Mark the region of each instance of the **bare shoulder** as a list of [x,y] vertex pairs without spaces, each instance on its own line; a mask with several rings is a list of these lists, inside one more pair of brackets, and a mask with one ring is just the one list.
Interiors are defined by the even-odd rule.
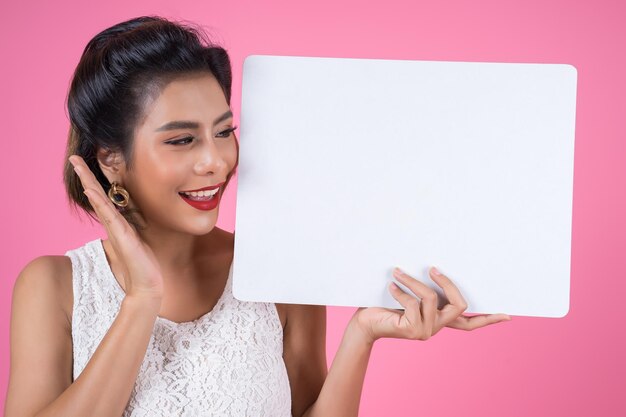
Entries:
[[13,290],[13,302],[22,302],[28,307],[36,308],[40,307],[49,311],[53,309],[63,315],[68,325],[71,325],[71,313],[73,301],[72,282],[72,267],[70,258],[66,256],[41,256],[32,260],[22,269],[15,282]]
[[322,318],[326,319],[326,305],[293,304],[285,304],[288,308],[289,316],[292,318],[296,318],[301,321],[317,321]]
[[292,404],[292,415],[301,416],[313,404],[320,393],[328,372],[326,356],[326,306],[320,305],[284,304],[287,311],[287,322],[284,333],[283,344],[283,355],[290,383]]
[[32,415],[59,396],[72,383],[72,345],[71,326],[67,313],[67,302],[72,303],[71,260],[64,256],[41,256],[28,263],[19,274],[13,288],[10,331],[10,373],[5,408],[6,415]]
[[310,335],[315,334],[318,336],[325,335],[326,325],[326,306],[322,305],[294,304],[276,304],[278,309],[282,309],[286,317],[286,322],[285,331],[304,335],[308,333]]

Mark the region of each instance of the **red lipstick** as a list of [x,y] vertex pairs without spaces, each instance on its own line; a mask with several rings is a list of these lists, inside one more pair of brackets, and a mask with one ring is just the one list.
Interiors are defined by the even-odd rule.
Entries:
[[[184,192],[179,192],[179,196],[187,203],[191,206],[199,210],[207,211],[215,209],[218,205],[220,200],[222,190],[218,189],[218,190],[213,196],[209,197],[195,197],[184,194]],[[194,192],[208,190],[214,190],[220,187],[225,183],[221,183],[216,185],[202,188],[194,190],[184,191],[187,192]]]
[[221,187],[225,182],[223,182],[212,186],[208,186],[203,188],[191,190],[184,190],[180,192],[204,191],[205,190],[213,190],[213,189]]

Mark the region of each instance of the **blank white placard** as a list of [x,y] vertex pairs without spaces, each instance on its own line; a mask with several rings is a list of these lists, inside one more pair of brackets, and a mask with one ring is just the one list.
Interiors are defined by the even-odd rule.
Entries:
[[403,307],[387,291],[395,265],[443,295],[426,271],[433,264],[454,281],[468,303],[467,313],[503,313],[528,316],[563,317],[569,309],[574,142],[577,69],[567,64],[454,62],[254,55],[244,60],[239,141],[240,145],[233,268],[233,294],[238,299],[248,301],[349,306]]

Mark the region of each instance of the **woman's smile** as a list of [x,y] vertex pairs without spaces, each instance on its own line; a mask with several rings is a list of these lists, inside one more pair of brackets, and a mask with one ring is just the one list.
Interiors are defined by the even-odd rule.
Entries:
[[[172,80],[162,89],[160,95],[147,105],[146,115],[136,131],[134,168],[124,180],[136,204],[145,215],[148,224],[157,224],[164,228],[197,235],[208,234],[217,222],[217,209],[229,177],[236,167],[238,151],[233,123],[233,116],[219,83],[212,75],[204,73],[196,73]],[[172,192],[176,193],[179,199],[172,199]],[[179,205],[180,200],[187,204]]]
[[216,208],[219,203],[220,197],[220,189],[219,187],[212,190],[203,189],[202,191],[184,192],[180,192],[178,193],[183,200],[191,206],[199,210],[207,211]]
[[217,189],[224,185],[224,182],[218,184],[201,188],[198,189],[181,191],[181,193],[183,193],[190,194],[195,192],[210,191]]

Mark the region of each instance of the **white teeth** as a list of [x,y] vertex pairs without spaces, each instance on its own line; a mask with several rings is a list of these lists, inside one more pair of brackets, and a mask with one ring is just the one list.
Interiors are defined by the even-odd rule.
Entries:
[[219,190],[219,188],[215,188],[217,189],[209,190],[197,191],[187,192],[183,192],[181,193],[189,197],[205,198],[214,196]]

